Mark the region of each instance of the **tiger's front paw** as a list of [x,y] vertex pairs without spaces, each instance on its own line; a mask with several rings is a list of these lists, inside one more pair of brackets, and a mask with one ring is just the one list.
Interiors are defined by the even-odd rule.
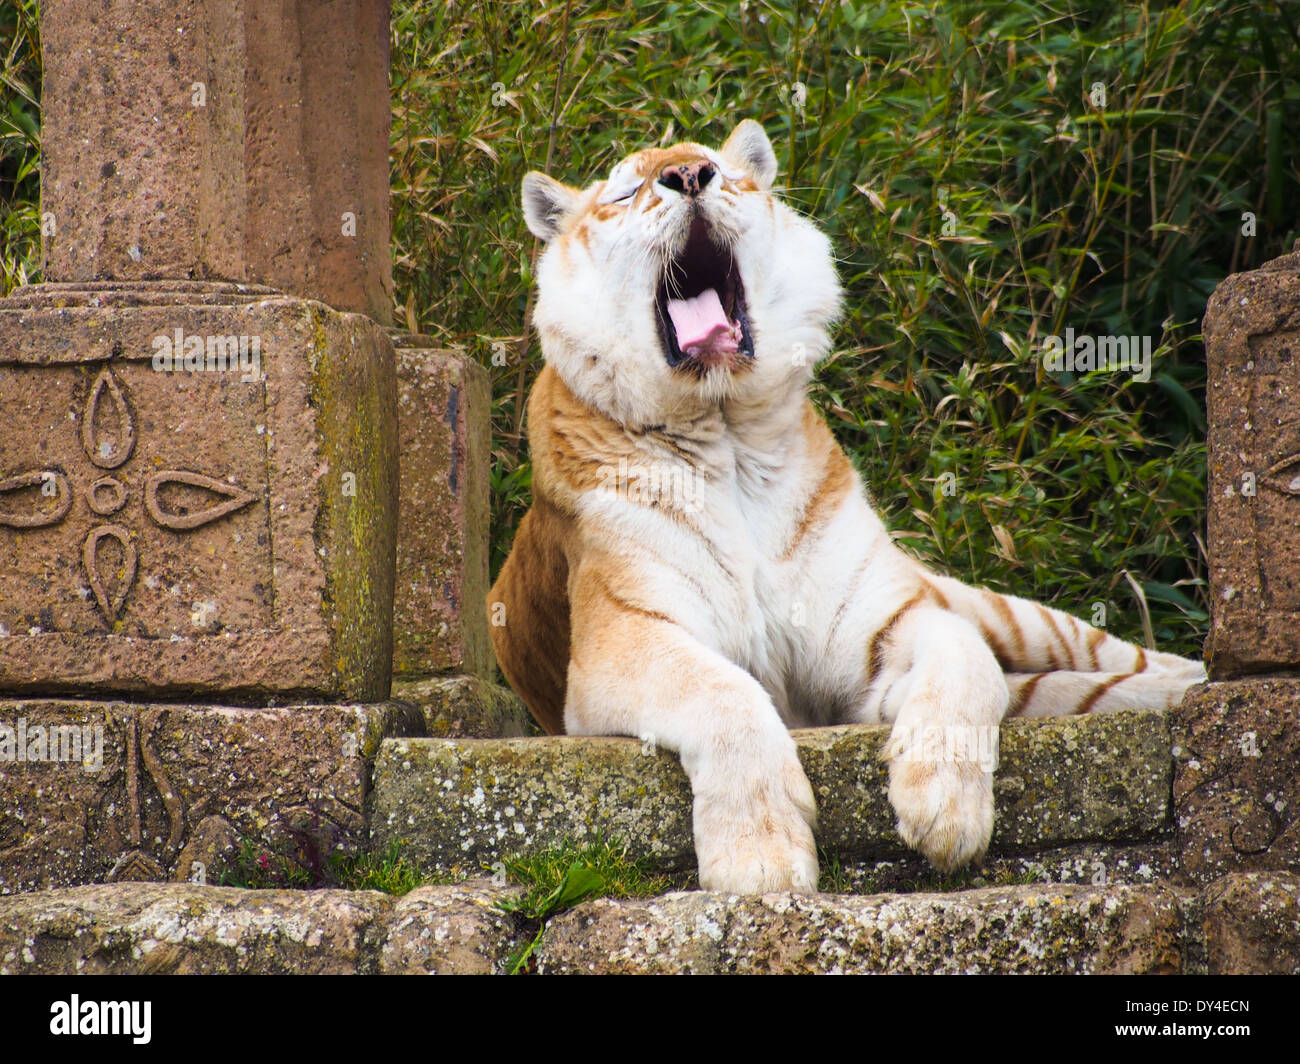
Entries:
[[755,781],[719,780],[719,786],[697,789],[694,806],[694,830],[701,888],[743,894],[777,891],[817,892],[818,864],[813,829],[816,806],[811,788],[795,756],[773,776]]
[[905,844],[923,854],[939,872],[950,873],[982,858],[990,842],[994,819],[992,770],[978,759],[936,759],[922,751],[918,743],[895,735],[886,747],[885,754],[889,762],[889,799],[897,817],[897,829]]

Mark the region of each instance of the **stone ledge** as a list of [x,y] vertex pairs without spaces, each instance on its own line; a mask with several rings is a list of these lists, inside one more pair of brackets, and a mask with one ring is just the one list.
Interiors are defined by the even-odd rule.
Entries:
[[[889,858],[839,860],[838,868],[823,868],[821,887],[824,891],[859,895],[940,891],[1020,884],[1070,884],[1098,887],[1122,885],[1148,886],[1164,880],[1180,882],[1177,855],[1171,839],[1164,838],[1154,841],[1131,844],[1088,842],[1022,854],[989,854],[977,868],[946,876],[936,870],[919,853]],[[692,879],[676,883],[682,889],[698,886]]]
[[127,974],[372,974],[435,973],[488,974],[501,971],[514,939],[513,921],[491,907],[506,891],[488,889],[485,884],[421,888],[399,899],[374,891],[257,891],[178,884],[131,884],[90,886],[0,898],[0,973]]
[[[1300,973],[1299,876],[1244,873],[1226,877],[1202,891],[1161,885],[1095,887],[1072,885],[997,887],[948,893],[861,896],[772,894],[746,897],[708,892],[678,892],[651,898],[589,901],[550,920],[535,958],[542,973],[1188,973]],[[455,886],[424,887],[398,899],[372,891],[252,891],[187,884],[112,884],[0,897],[0,974],[397,973],[500,974],[523,938],[513,919],[495,910],[498,901],[519,891],[482,880]]]
[[[495,740],[388,739],[382,744],[375,766],[371,822],[372,844],[379,848],[400,840],[408,856],[432,871],[478,870],[508,855],[538,852],[566,837],[580,841],[600,832],[625,839],[631,855],[670,870],[693,865],[690,788],[676,755],[647,749],[633,739],[561,737]],[[1170,829],[1171,757],[1166,715],[1131,712],[1051,721],[1013,721],[1004,726],[995,787],[997,814],[992,853],[1024,853],[1093,841],[1113,843],[1153,839]],[[907,853],[897,836],[886,796],[886,770],[879,753],[889,731],[885,726],[855,726],[796,731],[800,755],[819,801],[818,843],[826,852],[852,859],[888,857]]]
[[1182,971],[1183,894],[1166,886],[1097,888],[1055,885],[980,889],[946,894],[878,895],[871,896],[774,894],[746,897],[703,892],[669,894],[653,899],[621,901],[600,898],[553,919],[537,956],[541,974],[613,973],[624,974],[867,974],[900,973],[1170,974]]

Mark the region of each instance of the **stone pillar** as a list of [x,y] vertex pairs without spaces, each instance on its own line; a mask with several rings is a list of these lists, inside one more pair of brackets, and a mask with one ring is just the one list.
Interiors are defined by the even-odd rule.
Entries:
[[452,352],[435,348],[427,337],[395,332],[400,420],[401,488],[395,603],[394,675],[404,679],[415,679],[450,671],[489,679],[494,659],[487,630],[484,603],[488,588],[490,425],[491,385],[483,367]]
[[430,734],[447,737],[507,737],[528,735],[531,725],[527,711],[514,693],[493,682],[495,662],[488,633],[485,603],[488,584],[491,383],[483,366],[453,351],[438,349],[428,337],[394,330],[391,334],[397,350],[401,498],[398,519],[397,573],[394,610],[393,697],[416,706]]
[[190,878],[238,836],[269,848],[292,839],[303,862],[320,864],[331,847],[363,845],[370,759],[383,735],[424,730],[415,714],[389,699],[399,471],[395,353],[389,338],[387,5],[376,0],[256,5],[237,0],[48,0],[42,6],[44,98],[42,201],[46,280],[0,302],[0,679],[0,891],[108,878]]
[[382,0],[335,0],[329,4],[216,0],[104,0],[50,0],[42,5],[42,210],[45,280],[74,282],[176,279],[257,283],[390,324],[392,305],[388,188],[388,4]]
[[1203,882],[1237,870],[1300,870],[1300,649],[1300,371],[1300,253],[1299,249],[1253,271],[1228,277],[1210,298],[1203,324],[1208,363],[1209,469],[1207,493],[1211,623],[1205,654],[1212,683],[1191,690],[1173,719],[1175,767],[1174,792],[1183,872]]

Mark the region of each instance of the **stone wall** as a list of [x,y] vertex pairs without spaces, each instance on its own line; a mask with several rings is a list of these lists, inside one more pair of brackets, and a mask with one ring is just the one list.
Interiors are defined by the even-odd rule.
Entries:
[[[0,582],[0,893],[106,880],[189,878],[240,839],[278,851],[292,842],[323,852],[364,848],[372,761],[385,734],[521,734],[518,706],[493,688],[483,600],[487,581],[488,385],[482,368],[407,334],[393,333],[388,192],[388,5],[375,0],[269,7],[239,2],[43,2],[43,281],[0,301]],[[415,685],[402,700],[390,700],[394,668]]]

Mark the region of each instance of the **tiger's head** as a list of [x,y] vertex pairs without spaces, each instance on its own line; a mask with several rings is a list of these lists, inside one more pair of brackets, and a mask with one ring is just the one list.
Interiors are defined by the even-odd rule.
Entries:
[[770,140],[756,121],[744,120],[718,151],[691,142],[636,152],[614,166],[608,177],[580,191],[534,170],[522,180],[523,207],[529,230],[547,244],[537,268],[538,293],[534,317],[546,359],[578,397],[618,422],[637,428],[697,417],[713,408],[751,411],[789,402],[794,393],[801,395],[817,361],[829,351],[828,328],[839,312],[840,292],[829,242],[814,224],[785,205],[771,191],[778,164]]

